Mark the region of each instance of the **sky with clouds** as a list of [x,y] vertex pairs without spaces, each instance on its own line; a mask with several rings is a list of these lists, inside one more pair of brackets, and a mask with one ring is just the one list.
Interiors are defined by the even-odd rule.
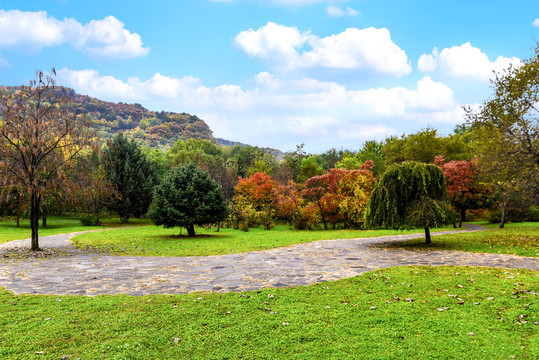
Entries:
[[412,133],[429,126],[446,135],[464,120],[462,106],[481,104],[492,92],[489,81],[496,72],[532,57],[539,38],[539,3],[535,0],[481,2],[477,1],[387,0],[245,0],[130,1],[124,0],[103,1],[47,0],[0,1],[0,85],[28,84],[37,70],[56,68],[60,85],[71,87],[80,93],[115,102],[138,103],[151,110],[185,112],[197,115],[209,124],[215,136],[254,145],[289,151],[304,142],[306,151],[317,153],[333,148],[358,149],[367,140]]

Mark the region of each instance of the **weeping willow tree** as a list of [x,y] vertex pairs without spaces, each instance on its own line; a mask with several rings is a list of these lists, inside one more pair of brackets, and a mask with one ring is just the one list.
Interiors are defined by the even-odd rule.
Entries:
[[388,168],[375,186],[368,204],[366,212],[366,225],[370,227],[384,227],[396,229],[401,229],[413,227],[420,227],[425,229],[425,237],[427,245],[431,243],[430,228],[450,223],[453,215],[447,199],[447,193],[443,171],[438,167],[433,165],[409,161],[400,164],[396,164]]

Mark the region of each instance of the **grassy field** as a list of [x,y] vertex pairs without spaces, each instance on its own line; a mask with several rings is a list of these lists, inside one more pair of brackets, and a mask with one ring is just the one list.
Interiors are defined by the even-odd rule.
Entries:
[[420,250],[451,250],[477,252],[508,254],[512,254],[522,256],[539,257],[539,222],[507,223],[505,228],[501,229],[495,224],[480,224],[487,227],[487,230],[473,233],[453,234],[434,237],[431,245],[426,245],[424,241],[418,239],[389,244],[388,247],[395,248],[404,248]]
[[[133,229],[127,229],[84,234],[73,238],[73,242],[77,247],[92,250],[103,251],[119,255],[174,256],[202,256],[235,253],[268,249],[320,240],[355,238],[423,232],[420,230],[398,231],[390,230],[336,230],[300,231],[290,230],[288,226],[279,225],[268,232],[261,227],[251,229],[247,232],[233,229],[220,229],[219,233],[212,229],[197,228],[197,235],[194,239],[179,235],[180,228],[166,229],[161,227],[151,226]],[[437,230],[453,230],[451,227]]]
[[[47,219],[47,227],[42,227],[40,220],[39,232],[39,236],[43,236],[67,233],[117,227],[147,225],[152,223],[146,219],[131,219],[127,225],[120,222],[119,219],[113,219],[110,221],[102,221],[102,226],[85,226],[81,225],[79,220],[67,217],[51,217]],[[13,221],[0,221],[0,243],[2,243],[14,240],[26,239],[31,237],[31,230],[29,220],[21,220],[20,227],[16,227],[16,223]]]
[[242,293],[204,293],[170,296],[46,296],[14,295],[0,289],[0,358],[7,359],[93,359],[326,359],[539,359],[539,304],[537,295],[538,271],[458,267],[400,267],[371,272],[355,278],[290,289],[271,289]]

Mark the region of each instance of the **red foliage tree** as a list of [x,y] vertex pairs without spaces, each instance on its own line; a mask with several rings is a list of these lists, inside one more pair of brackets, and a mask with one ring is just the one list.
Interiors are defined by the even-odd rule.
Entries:
[[448,194],[450,199],[451,206],[460,213],[460,222],[459,227],[461,227],[463,221],[466,221],[466,210],[471,209],[486,209],[490,204],[491,195],[492,191],[489,187],[479,181],[479,170],[475,159],[468,161],[463,160],[444,163],[444,156],[436,156],[435,164],[441,167],[446,178]]

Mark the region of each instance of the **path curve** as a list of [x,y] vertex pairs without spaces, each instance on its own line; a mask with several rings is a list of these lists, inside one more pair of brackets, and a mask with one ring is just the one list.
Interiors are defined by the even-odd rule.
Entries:
[[[423,234],[416,234],[336,240],[326,240],[267,250],[234,254],[200,257],[150,257],[116,256],[85,253],[71,245],[70,238],[81,233],[72,233],[39,238],[41,246],[65,252],[59,257],[36,259],[9,259],[0,257],[0,286],[19,294],[62,294],[83,295],[124,294],[135,295],[187,293],[197,291],[213,291],[222,292],[255,290],[268,287],[304,286],[315,283],[353,277],[375,269],[407,265],[429,265],[484,266],[511,268],[524,268],[539,270],[539,258],[494,254],[451,251],[418,251],[372,247],[383,242],[404,240],[423,237]],[[29,239],[0,244],[0,251],[23,245],[28,247]],[[468,226],[468,231],[477,231],[480,227]],[[453,232],[438,232],[431,235],[447,234]]]

